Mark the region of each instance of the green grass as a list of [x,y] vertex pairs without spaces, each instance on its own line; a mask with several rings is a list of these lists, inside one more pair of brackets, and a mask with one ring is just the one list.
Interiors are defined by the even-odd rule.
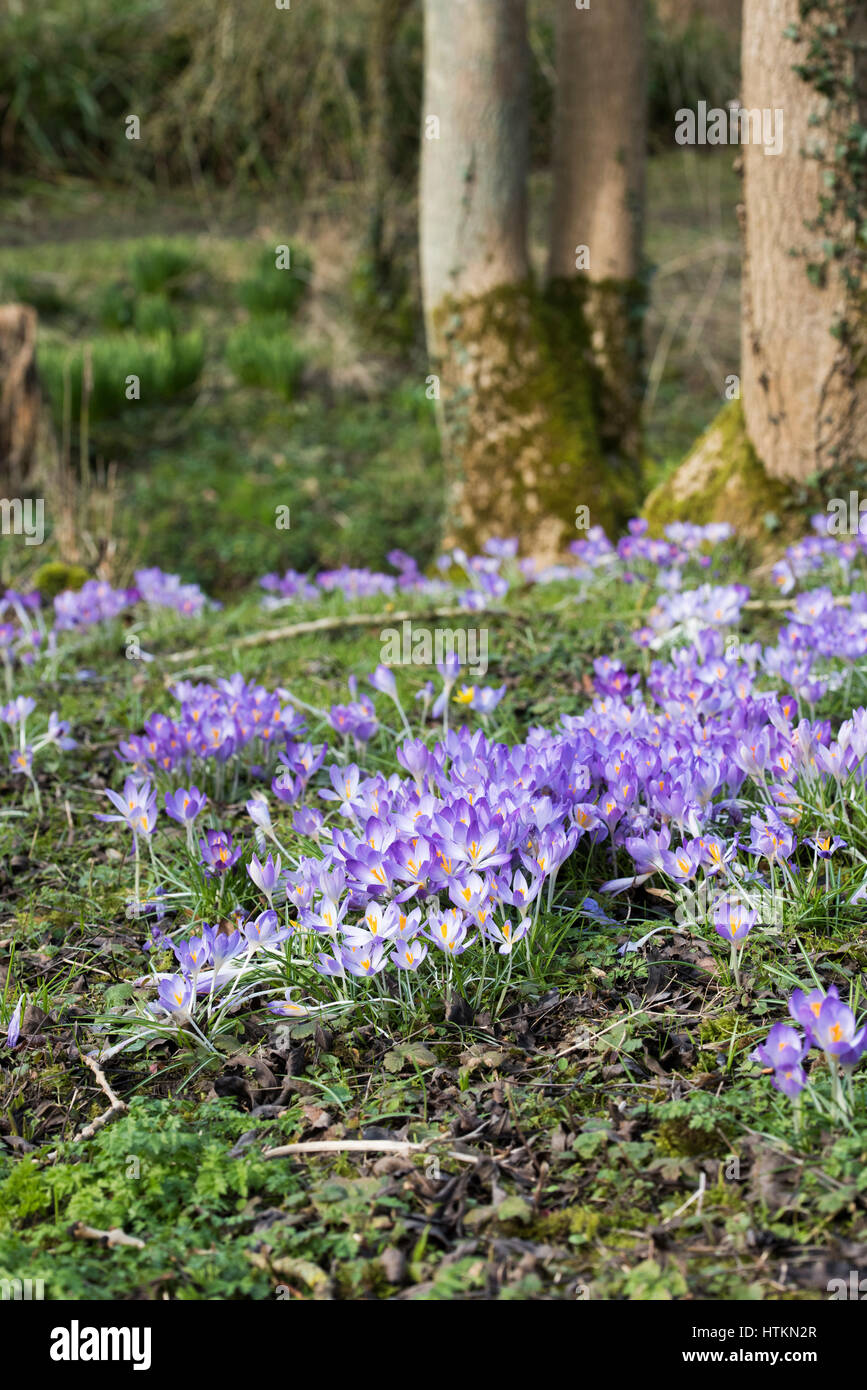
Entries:
[[257,319],[234,330],[226,345],[226,361],[238,380],[244,385],[262,387],[290,401],[294,398],[306,361],[305,355],[287,334],[285,321],[276,316],[268,320]]
[[194,252],[181,241],[166,239],[142,240],[130,257],[130,274],[133,286],[138,293],[150,295],[161,292],[177,294],[195,265]]
[[239,301],[251,314],[267,317],[282,314],[290,318],[296,313],[307,292],[312,274],[312,260],[304,250],[285,245],[281,248],[265,247],[260,251],[254,271],[241,282],[238,291]]
[[87,409],[91,420],[96,423],[136,409],[141,402],[148,406],[169,401],[188,390],[200,376],[204,359],[204,344],[200,333],[194,331],[183,335],[162,334],[152,341],[131,333],[105,338],[92,338],[84,349],[69,348],[56,344],[42,344],[38,354],[39,373],[48,393],[55,421],[60,425],[67,410],[74,422],[81,418],[83,391],[89,376],[90,383],[86,390]]

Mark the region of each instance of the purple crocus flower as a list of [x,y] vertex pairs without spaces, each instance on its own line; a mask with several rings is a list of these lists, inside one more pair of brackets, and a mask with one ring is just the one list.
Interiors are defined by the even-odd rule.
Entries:
[[267,833],[272,830],[272,822],[269,807],[266,799],[263,794],[258,794],[246,802],[246,809],[251,819],[260,830]]
[[392,943],[395,948],[390,958],[391,962],[399,969],[403,971],[416,971],[428,954],[428,945],[422,941],[399,937]]
[[293,933],[294,929],[289,926],[281,927],[276,912],[270,909],[261,913],[254,919],[249,919],[243,928],[243,932],[249,946],[255,947],[264,944],[277,944],[288,939]]
[[813,847],[818,857],[828,860],[837,849],[847,847],[847,842],[838,836],[823,831],[818,832],[816,836],[808,838],[807,843]]
[[714,918],[714,926],[717,933],[725,940],[736,945],[743,943],[756,922],[758,915],[757,911],[748,909],[738,901],[724,898],[715,905]]
[[789,859],[795,847],[795,838],[791,830],[779,822],[766,822],[756,815],[751,818],[752,834],[749,849],[773,862],[781,862]]
[[444,912],[434,910],[429,917],[427,922],[429,939],[447,955],[460,955],[471,945],[475,938],[467,939],[467,928],[465,914],[455,907]]
[[120,814],[95,813],[95,819],[105,822],[124,822],[136,837],[140,834],[150,835],[154,832],[157,818],[157,806],[156,795],[149,782],[139,783],[135,778],[127,778],[122,793],[116,793],[106,788],[105,794]]
[[10,756],[9,763],[10,770],[14,773],[20,775],[30,775],[32,766],[33,750],[28,746],[16,751]]
[[297,834],[315,839],[317,838],[323,824],[323,816],[317,809],[302,807],[293,818],[292,825]]
[[19,722],[23,723],[36,706],[36,701],[31,697],[18,696],[0,711],[0,718],[12,727],[16,726]]
[[52,711],[49,715],[48,726],[44,737],[46,742],[54,743],[65,752],[77,746],[77,741],[69,736],[70,722],[66,720],[60,720],[56,711]]
[[219,925],[215,928],[203,923],[202,936],[210,956],[215,971],[219,971],[222,964],[240,951],[242,943],[240,932],[237,926],[230,929],[225,925]]
[[369,678],[370,684],[377,690],[397,702],[397,688],[395,678],[392,672],[387,666],[379,664]]
[[835,1057],[845,1066],[855,1066],[867,1046],[867,1025],[858,1030],[854,1013],[844,1002],[828,995],[822,1003],[812,1031],[816,1042],[829,1057]]
[[207,965],[209,957],[209,947],[203,933],[203,937],[196,937],[184,942],[176,944],[173,948],[179,964],[185,975],[195,975]]
[[7,1031],[6,1040],[7,1045],[10,1049],[14,1049],[17,1045],[20,1037],[20,1029],[22,1013],[25,997],[23,994],[19,999],[10,1019]]
[[269,852],[264,864],[259,861],[258,857],[254,854],[247,868],[248,875],[251,879],[260,889],[267,899],[271,903],[274,890],[279,881],[282,865],[279,854],[275,860]]
[[751,1059],[766,1067],[775,1069],[798,1067],[809,1050],[810,1043],[791,1025],[781,1022],[772,1026],[765,1042],[758,1045],[751,1055]]
[[836,985],[831,985],[827,993],[819,986],[806,995],[802,989],[796,989],[791,995],[788,1005],[791,1017],[803,1027],[812,1044],[815,1040],[815,1030],[821,1009],[826,999],[839,1000],[839,992]]
[[514,927],[508,919],[500,925],[490,919],[483,928],[483,933],[487,939],[497,946],[499,954],[504,955],[510,954],[514,946],[527,935],[531,921],[527,918],[523,918]]
[[241,856],[241,846],[233,847],[232,838],[229,833],[218,830],[208,830],[199,842],[201,853],[201,862],[205,868],[206,876],[211,877],[219,876],[225,873],[235,865]]
[[344,977],[345,969],[339,947],[335,947],[336,954],[331,956],[326,953],[318,953],[318,962],[315,967],[316,972],[326,977]]
[[175,792],[165,794],[165,809],[170,818],[182,824],[189,824],[197,817],[207,802],[207,797],[194,785],[188,789],[180,788]]
[[422,788],[426,774],[436,768],[435,760],[424,742],[418,739],[407,739],[396,748],[396,756],[398,763],[410,773],[419,789]]
[[293,805],[302,795],[305,788],[304,782],[300,777],[295,779],[289,771],[283,770],[272,779],[271,788],[278,800],[285,805]]
[[771,1079],[773,1087],[793,1099],[797,1097],[807,1084],[807,1076],[801,1065],[793,1064],[775,1070]]
[[354,948],[342,948],[341,957],[343,964],[350,974],[360,977],[372,976],[384,969],[387,963],[387,959],[384,955],[384,948],[383,943],[377,940],[366,946]]
[[344,705],[333,705],[329,713],[329,723],[339,733],[356,738],[360,742],[367,742],[379,728],[373,703],[364,695],[360,700]]
[[303,1019],[308,1017],[311,1011],[308,1007],[293,1000],[294,987],[286,990],[284,1000],[270,1003],[267,1006],[268,1010],[277,1016],[298,1019]]
[[174,974],[162,978],[159,982],[158,989],[157,1009],[166,1013],[177,1016],[179,1021],[189,1017],[190,1009],[194,994],[191,981],[180,974]]

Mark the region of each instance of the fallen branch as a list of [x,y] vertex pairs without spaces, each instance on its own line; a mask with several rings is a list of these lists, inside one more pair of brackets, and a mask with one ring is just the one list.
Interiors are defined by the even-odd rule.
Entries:
[[[747,600],[743,605],[744,609],[759,611],[783,611],[794,607],[794,597],[789,599],[756,599]],[[834,597],[834,606],[849,606],[851,602],[851,595],[847,594]]]
[[84,1055],[82,1059],[94,1074],[97,1083],[108,1099],[110,1108],[85,1126],[73,1138],[73,1142],[80,1142],[90,1139],[103,1127],[111,1121],[127,1111],[127,1105],[113,1091],[96,1059],[88,1055]]
[[[255,633],[237,637],[208,647],[191,649],[163,655],[156,658],[168,663],[186,662],[232,648],[249,648],[314,632],[337,630],[354,627],[386,627],[407,621],[425,622],[435,618],[473,617],[466,608],[451,607],[422,612],[398,611],[394,612],[324,617],[277,628],[265,629]],[[498,616],[505,610],[486,608],[484,612],[485,616]]]
[[76,1239],[84,1239],[97,1241],[107,1248],[122,1246],[144,1249],[147,1242],[129,1235],[119,1228],[113,1228],[106,1231],[95,1228],[80,1221],[70,1226],[69,1231],[70,1236]]
[[[420,1143],[392,1140],[372,1141],[360,1140],[310,1141],[294,1143],[263,1151],[263,1157],[267,1159],[309,1153],[381,1153],[407,1157],[415,1153],[425,1153],[433,1143],[442,1142],[436,1138]],[[483,1160],[478,1156],[467,1154],[454,1150],[447,1150],[447,1156],[466,1163],[477,1164]]]

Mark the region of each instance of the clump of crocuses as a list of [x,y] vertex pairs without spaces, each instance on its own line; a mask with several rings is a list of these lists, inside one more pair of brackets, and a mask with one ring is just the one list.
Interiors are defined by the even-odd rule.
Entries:
[[794,1099],[796,1110],[796,1123],[800,1117],[801,1092],[810,1088],[810,1079],[802,1064],[811,1049],[816,1048],[824,1053],[831,1079],[831,1112],[833,1118],[847,1120],[852,1108],[852,1072],[867,1048],[867,1025],[858,1026],[854,1011],[840,999],[837,986],[833,985],[826,991],[818,986],[808,994],[800,989],[794,990],[788,1005],[791,1018],[804,1029],[803,1034],[791,1024],[777,1023],[772,1027],[764,1044],[759,1045],[751,1055],[751,1059],[772,1070],[772,1086]]

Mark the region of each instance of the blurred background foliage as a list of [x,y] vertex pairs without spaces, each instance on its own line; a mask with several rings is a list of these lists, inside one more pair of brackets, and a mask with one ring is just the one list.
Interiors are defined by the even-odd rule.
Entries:
[[[55,0],[38,6],[7,0],[0,47],[0,149],[5,170],[47,176],[63,173],[125,181],[177,182],[204,178],[228,186],[280,186],[300,195],[333,182],[363,177],[372,112],[368,54],[382,0],[295,0],[292,16],[261,0],[98,0]],[[682,25],[663,24],[655,10],[651,24],[649,78],[651,130],[656,143],[670,145],[672,109],[705,100],[713,107],[730,100],[737,87],[738,35],[714,22],[710,4]],[[388,56],[388,114],[393,174],[411,186],[417,164],[422,82],[422,25],[419,0],[396,0]],[[533,101],[532,147],[537,165],[547,165],[551,137],[554,34],[549,0],[530,0]],[[132,157],[124,118],[137,115],[142,129]]]
[[[31,303],[39,314],[38,366],[48,404],[46,452],[80,490],[75,518],[61,515],[71,491],[64,484],[46,510],[57,556],[122,581],[136,563],[163,563],[225,595],[270,568],[360,563],[380,567],[396,544],[431,561],[443,497],[434,404],[428,397],[418,279],[415,201],[422,94],[421,0],[292,0],[291,12],[253,0],[0,0],[0,299]],[[739,186],[730,161],[673,146],[673,111],[702,99],[719,106],[737,96],[739,31],[709,0],[693,0],[675,24],[660,1],[651,18],[646,441],[650,481],[688,446],[719,407],[720,384],[737,361],[738,263],[735,209]],[[532,65],[533,245],[538,265],[544,260],[554,76],[553,0],[530,0]],[[141,378],[141,399],[131,409],[123,387],[129,373]],[[292,271],[274,269],[277,244],[291,245]],[[277,506],[291,506],[291,531],[275,529]],[[0,542],[0,581],[9,578],[10,548]],[[138,117],[141,139],[125,138],[130,115]]]

